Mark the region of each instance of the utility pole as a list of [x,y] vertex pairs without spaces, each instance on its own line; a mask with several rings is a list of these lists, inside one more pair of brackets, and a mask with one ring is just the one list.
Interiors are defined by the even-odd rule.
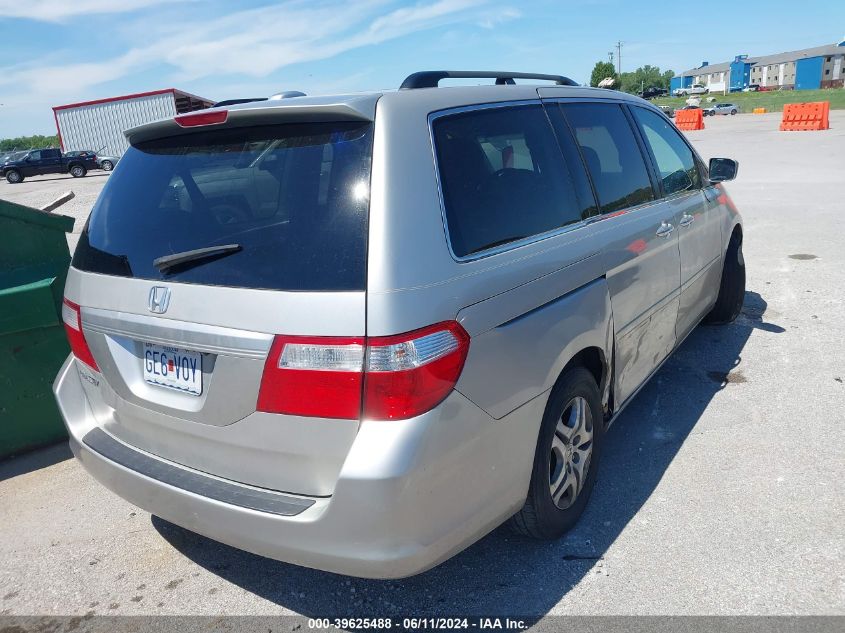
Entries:
[[608,59],[610,64],[613,65],[614,65],[614,53],[613,51],[609,51],[608,54]]
[[621,63],[622,59],[622,54],[621,52],[623,44],[621,41],[618,41],[616,46],[617,52],[617,74],[621,77],[622,69]]

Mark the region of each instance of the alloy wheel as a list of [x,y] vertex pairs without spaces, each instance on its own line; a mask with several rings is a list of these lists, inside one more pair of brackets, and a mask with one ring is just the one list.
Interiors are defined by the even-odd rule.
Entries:
[[594,427],[590,408],[585,398],[577,396],[568,403],[556,425],[554,437],[552,441],[549,469],[549,489],[554,503],[560,509],[567,509],[574,503],[583,487],[588,475],[592,455]]

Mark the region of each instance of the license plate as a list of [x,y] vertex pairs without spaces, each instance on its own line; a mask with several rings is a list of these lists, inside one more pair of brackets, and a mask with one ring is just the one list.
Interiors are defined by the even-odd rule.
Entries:
[[144,343],[143,374],[144,380],[149,383],[174,389],[196,395],[202,395],[202,355],[197,352],[149,343]]

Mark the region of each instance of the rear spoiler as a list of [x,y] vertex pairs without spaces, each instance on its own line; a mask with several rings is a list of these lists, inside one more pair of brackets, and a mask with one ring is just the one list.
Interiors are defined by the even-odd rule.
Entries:
[[[374,120],[376,103],[381,94],[369,94],[362,96],[354,96],[335,102],[327,102],[327,98],[318,98],[301,97],[294,100],[271,100],[238,104],[232,106],[208,109],[180,115],[128,129],[124,134],[131,145],[150,140],[189,133],[184,122],[192,117],[209,121],[209,125],[215,128],[233,128],[289,122],[311,122],[368,121]],[[186,126],[197,131],[204,129],[206,125],[199,122]],[[180,119],[181,123],[177,123],[176,119]]]

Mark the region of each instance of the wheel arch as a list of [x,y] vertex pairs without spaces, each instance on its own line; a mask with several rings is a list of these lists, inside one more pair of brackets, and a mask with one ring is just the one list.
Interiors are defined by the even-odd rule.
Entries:
[[610,373],[610,364],[605,352],[600,347],[593,345],[582,349],[574,354],[565,364],[561,371],[555,384],[557,385],[565,374],[570,370],[576,367],[582,367],[588,370],[595,379],[600,392],[604,393],[604,388],[608,381]]
[[614,326],[612,306],[606,280],[602,277],[601,286],[604,296],[604,309],[601,318],[603,328],[594,327],[589,335],[576,337],[570,346],[564,350],[564,354],[561,359],[560,369],[554,383],[556,387],[566,372],[575,367],[583,367],[588,370],[595,379],[601,395],[601,401],[606,420],[611,415],[613,406],[612,395],[614,363],[613,361],[615,345]]

